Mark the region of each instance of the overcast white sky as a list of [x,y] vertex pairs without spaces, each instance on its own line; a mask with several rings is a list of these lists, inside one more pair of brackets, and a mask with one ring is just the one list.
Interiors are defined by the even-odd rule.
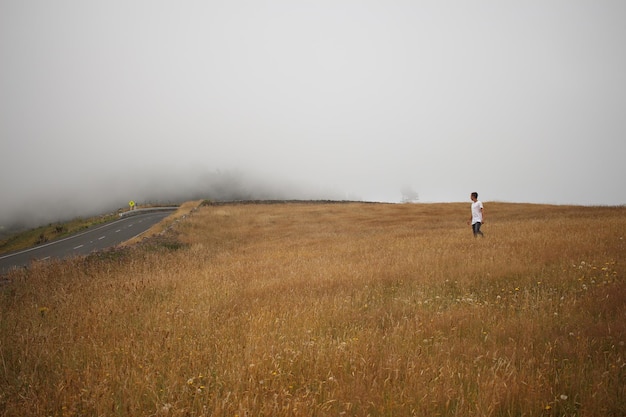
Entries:
[[375,201],[400,201],[403,186],[418,192],[421,201],[469,201],[469,192],[478,191],[482,200],[567,204],[626,204],[626,2],[619,0],[505,1],[298,1],[164,1],[0,0],[0,225],[19,215],[57,216],[71,208],[79,213],[106,207],[124,207],[128,201],[165,198],[176,189],[182,194],[215,190],[207,185],[227,172],[255,192],[279,190],[288,198],[351,198]]

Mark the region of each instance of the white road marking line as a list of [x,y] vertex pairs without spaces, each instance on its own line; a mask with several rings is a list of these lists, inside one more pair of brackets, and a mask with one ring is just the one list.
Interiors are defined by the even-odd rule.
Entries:
[[119,229],[114,232],[117,233],[121,231],[121,229]]
[[77,246],[73,248],[75,250],[80,248],[84,246],[85,245],[80,244],[82,245]]
[[105,238],[107,236],[101,236],[101,237],[97,239],[100,240],[101,240]]

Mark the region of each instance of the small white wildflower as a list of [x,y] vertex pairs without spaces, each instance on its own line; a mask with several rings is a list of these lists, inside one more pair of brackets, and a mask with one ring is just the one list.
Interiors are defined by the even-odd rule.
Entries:
[[568,398],[568,396],[564,394],[561,394],[560,397],[561,400],[567,400]]

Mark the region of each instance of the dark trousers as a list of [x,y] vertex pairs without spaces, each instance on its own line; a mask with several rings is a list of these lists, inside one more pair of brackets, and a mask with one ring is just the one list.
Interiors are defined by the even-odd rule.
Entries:
[[484,236],[482,232],[480,231],[481,223],[482,222],[475,222],[477,223],[472,224],[472,228],[474,236],[477,237],[479,234],[481,237]]

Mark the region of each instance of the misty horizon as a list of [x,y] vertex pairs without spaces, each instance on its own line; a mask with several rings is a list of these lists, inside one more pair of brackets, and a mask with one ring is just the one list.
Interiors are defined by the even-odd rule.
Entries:
[[0,1],[0,227],[21,222],[39,224],[126,207],[128,200],[155,202],[238,195],[259,199],[343,199],[400,203],[405,189],[414,191],[422,202],[467,202],[470,191],[478,191],[482,200],[547,204],[626,205],[626,165],[622,160],[626,150],[626,94],[625,3],[609,1],[494,2],[318,1],[191,1],[180,3],[145,1],[90,3],[73,0],[50,1]]
[[[134,180],[133,175],[111,176],[107,180],[92,184],[91,188],[81,189],[78,183],[75,189],[65,189],[60,191],[64,197],[62,201],[55,196],[56,190],[41,193],[22,200],[23,205],[3,212],[0,221],[0,227],[11,229],[17,227],[34,227],[50,223],[66,221],[79,217],[90,217],[128,209],[130,201],[136,202],[137,206],[160,204],[177,204],[192,200],[233,201],[244,200],[344,200],[349,199],[360,200],[358,196],[343,195],[331,190],[297,189],[297,185],[286,180],[269,183],[239,170],[219,171],[211,172],[188,172],[185,178],[178,176],[170,177],[165,173],[148,175]],[[46,210],[39,210],[42,205],[46,205]],[[96,190],[103,190],[100,195]]]

